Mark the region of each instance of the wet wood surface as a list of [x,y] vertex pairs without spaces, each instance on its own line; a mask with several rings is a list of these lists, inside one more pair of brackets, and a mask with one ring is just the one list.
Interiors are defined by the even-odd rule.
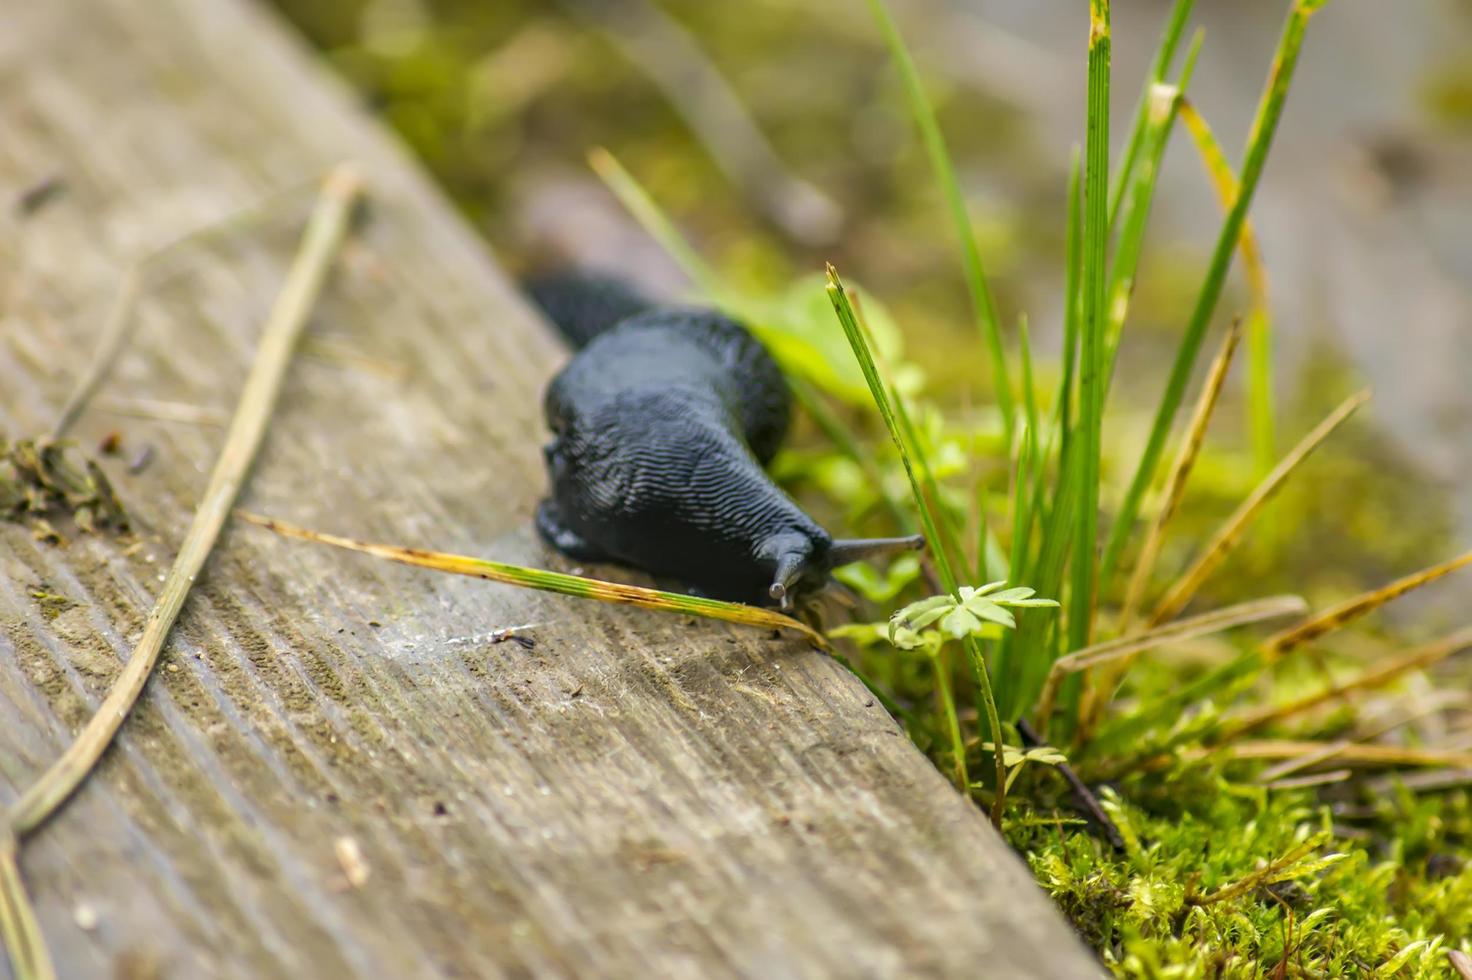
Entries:
[[[1098,969],[980,813],[959,798],[850,674],[793,640],[424,573],[293,542],[239,524],[228,530],[186,607],[148,691],[92,781],[22,849],[22,867],[62,976],[752,976],[1086,976]],[[0,434],[17,437],[46,431],[98,335],[123,271],[148,251],[205,225],[231,220],[158,263],[144,290],[138,334],[76,432],[87,447],[116,431],[122,452],[104,462],[136,524],[134,537],[71,534],[65,547],[36,541],[26,527],[0,524],[0,804],[8,804],[57,754],[100,701],[137,635],[194,507],[309,202],[311,181],[340,158],[360,160],[373,188],[370,221],[345,253],[294,367],[243,505],[326,531],[564,568],[530,532],[530,513],[542,488],[540,390],[565,355],[468,229],[407,158],[261,7],[239,0],[2,0],[0,132]],[[496,634],[527,623],[531,648]]]

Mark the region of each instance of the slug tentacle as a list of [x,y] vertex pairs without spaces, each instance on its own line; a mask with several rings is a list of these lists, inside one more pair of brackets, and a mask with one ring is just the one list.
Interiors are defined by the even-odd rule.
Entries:
[[835,567],[870,558],[904,551],[921,550],[925,547],[925,539],[921,534],[899,537],[864,539],[843,539],[835,540],[830,550],[831,563]]
[[814,578],[821,584],[827,577],[827,564],[814,554],[814,541],[801,533],[787,532],[770,536],[761,546],[758,553],[764,562],[770,562],[773,568],[771,583],[768,588],[768,598],[779,602],[783,609],[791,607],[793,594],[806,579]]
[[712,597],[762,604],[777,602],[785,608],[826,588],[834,565],[919,545],[913,537],[836,542],[773,482],[762,467],[776,454],[789,426],[791,398],[786,381],[765,348],[739,323],[711,309],[652,309],[629,288],[598,279],[559,293],[544,280],[532,293],[579,351],[549,385],[545,400],[546,419],[555,436],[545,451],[551,491],[537,513],[537,529],[552,546],[580,560],[612,560],[683,582]]

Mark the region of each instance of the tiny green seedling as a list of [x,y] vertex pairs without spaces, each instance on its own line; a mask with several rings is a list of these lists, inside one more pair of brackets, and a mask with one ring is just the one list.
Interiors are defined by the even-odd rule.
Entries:
[[969,636],[993,640],[999,633],[994,627],[1016,628],[1016,620],[1011,608],[1057,608],[1056,600],[1035,598],[1035,590],[1027,587],[1004,588],[1006,581],[997,581],[979,587],[961,586],[956,595],[937,595],[909,604],[891,616],[888,635],[894,645],[902,649],[914,649],[939,645],[950,640],[960,640]]

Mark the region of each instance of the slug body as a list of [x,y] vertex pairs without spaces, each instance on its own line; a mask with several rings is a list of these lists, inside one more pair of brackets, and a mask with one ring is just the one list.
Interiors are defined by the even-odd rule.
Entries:
[[537,512],[537,529],[550,544],[577,560],[618,562],[686,583],[710,597],[763,604],[812,593],[827,585],[832,567],[877,551],[916,546],[913,539],[837,543],[772,481],[763,468],[779,449],[789,426],[791,395],[781,371],[762,345],[739,323],[711,309],[652,309],[627,290],[608,281],[571,279],[532,286],[533,295],[573,343],[583,345],[548,387],[543,408],[553,437],[544,450],[552,490]]

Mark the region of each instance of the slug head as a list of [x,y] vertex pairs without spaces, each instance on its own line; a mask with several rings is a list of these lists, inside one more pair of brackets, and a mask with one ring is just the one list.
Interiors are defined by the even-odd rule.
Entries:
[[785,610],[792,608],[795,598],[820,592],[831,584],[831,572],[836,567],[868,558],[910,550],[918,550],[924,547],[924,538],[920,535],[888,538],[827,540],[826,534],[820,541],[799,532],[787,532],[767,538],[760,557],[772,563],[773,573],[768,595]]

